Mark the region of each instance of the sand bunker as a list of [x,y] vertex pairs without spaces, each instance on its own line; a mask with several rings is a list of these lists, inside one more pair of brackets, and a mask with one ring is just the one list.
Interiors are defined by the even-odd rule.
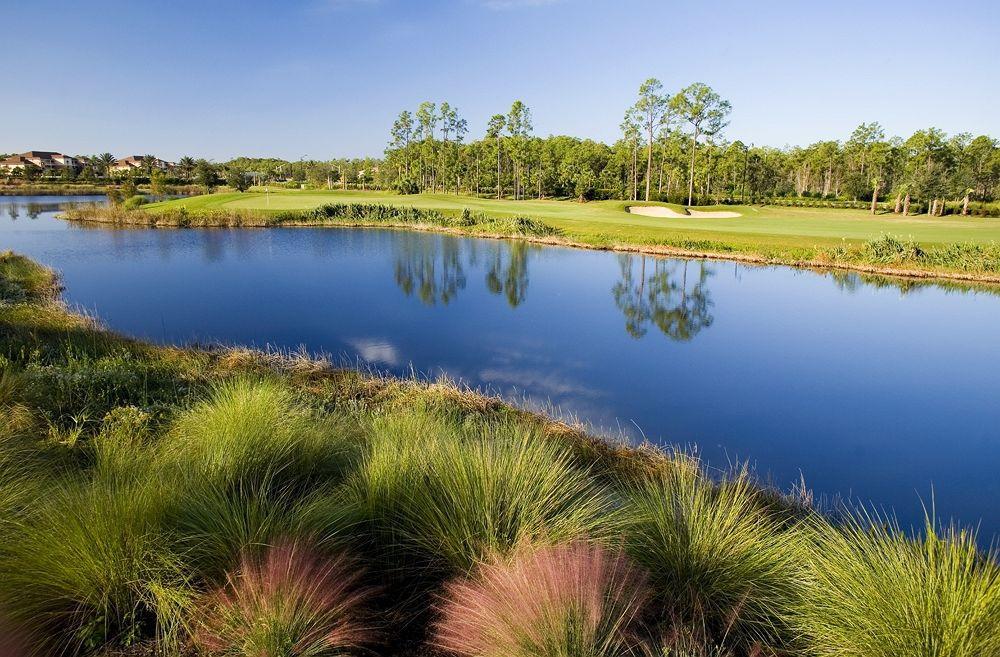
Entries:
[[689,210],[687,214],[681,213],[667,207],[659,206],[632,206],[627,209],[631,213],[645,216],[667,218],[686,218],[690,217],[701,218],[730,218],[741,217],[740,213],[728,211],[707,211]]

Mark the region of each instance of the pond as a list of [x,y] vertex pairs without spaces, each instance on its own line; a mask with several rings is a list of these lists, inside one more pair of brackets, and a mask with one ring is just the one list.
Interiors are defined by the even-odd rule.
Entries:
[[696,447],[709,463],[721,468],[743,461],[786,490],[801,480],[820,497],[841,497],[893,510],[905,525],[921,523],[923,505],[935,505],[938,516],[981,525],[985,543],[1000,529],[1000,297],[988,292],[865,280],[857,276],[693,260],[667,259],[401,231],[324,228],[170,230],[101,228],[73,224],[54,218],[64,197],[0,197],[0,249],[15,249],[61,271],[67,301],[94,314],[115,330],[161,343],[226,343],[322,353],[397,374],[445,375],[523,404],[575,418],[631,439]]

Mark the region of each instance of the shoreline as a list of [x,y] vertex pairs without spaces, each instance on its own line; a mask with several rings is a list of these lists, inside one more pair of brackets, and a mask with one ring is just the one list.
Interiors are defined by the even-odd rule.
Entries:
[[[231,212],[221,216],[192,214],[187,217],[189,223],[183,224],[176,221],[158,221],[156,213],[139,210],[124,212],[106,208],[71,209],[57,216],[65,220],[128,227],[169,228],[274,228],[281,227],[378,228],[427,232],[489,239],[518,240],[540,245],[679,258],[724,261],[763,266],[785,266],[813,271],[842,271],[904,280],[978,285],[993,291],[1000,291],[1000,273],[994,274],[911,268],[819,259],[783,258],[753,253],[729,252],[707,249],[689,249],[664,244],[620,243],[595,243],[554,235],[511,234],[472,230],[455,226],[445,226],[429,223],[319,219],[315,220],[285,219],[278,215]],[[130,220],[124,220],[123,214],[128,215]]]

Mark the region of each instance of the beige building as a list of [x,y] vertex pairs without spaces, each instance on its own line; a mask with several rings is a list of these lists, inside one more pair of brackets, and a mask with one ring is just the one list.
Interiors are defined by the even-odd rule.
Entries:
[[21,169],[30,164],[43,170],[58,169],[69,167],[79,167],[82,163],[76,158],[56,152],[38,151],[28,151],[28,152],[12,156],[0,162],[0,168],[8,172],[17,169]]
[[[130,155],[119,159],[111,168],[111,172],[119,172],[140,171],[144,169],[143,159],[143,155]],[[175,166],[173,163],[162,160],[158,158],[154,158],[154,167],[162,171],[167,171]]]

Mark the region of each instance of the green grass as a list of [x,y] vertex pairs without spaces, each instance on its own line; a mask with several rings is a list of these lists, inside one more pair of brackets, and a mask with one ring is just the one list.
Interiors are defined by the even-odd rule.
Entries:
[[[479,636],[484,650],[516,651],[490,628],[522,631],[518,650],[561,657],[625,652],[642,646],[647,654],[737,657],[778,649],[787,657],[977,656],[996,653],[1000,626],[1000,577],[995,554],[979,551],[971,534],[928,529],[918,538],[853,521],[840,525],[777,491],[763,489],[745,474],[714,481],[692,459],[655,449],[627,448],[447,383],[392,379],[330,368],[326,363],[243,350],[212,351],[158,347],[115,335],[64,308],[51,294],[56,274],[10,254],[0,278],[0,487],[0,653],[12,649],[11,635],[38,654],[81,655],[228,654],[303,655],[362,642],[373,655],[420,656],[433,646],[436,615],[456,586],[472,595],[454,610],[461,636]],[[305,546],[305,559],[281,559],[283,546]],[[880,258],[909,246],[880,245]],[[358,611],[362,625],[340,623]],[[484,587],[492,571],[502,586]]]
[[192,211],[213,210],[259,210],[269,212],[312,209],[328,203],[382,203],[457,213],[464,209],[499,216],[531,216],[564,231],[568,237],[576,238],[647,242],[700,241],[745,243],[749,245],[809,248],[820,246],[834,246],[844,239],[860,242],[875,238],[885,233],[910,237],[923,244],[1000,241],[1000,221],[987,219],[916,216],[903,217],[887,214],[873,216],[864,211],[766,206],[729,206],[697,208],[706,212],[714,209],[740,212],[739,218],[702,218],[664,219],[631,214],[625,210],[629,205],[663,205],[682,212],[680,205],[619,201],[578,202],[557,200],[533,200],[513,201],[444,194],[400,195],[388,192],[280,190],[271,192],[227,193],[179,199],[147,206],[147,210],[154,211],[183,207]]

